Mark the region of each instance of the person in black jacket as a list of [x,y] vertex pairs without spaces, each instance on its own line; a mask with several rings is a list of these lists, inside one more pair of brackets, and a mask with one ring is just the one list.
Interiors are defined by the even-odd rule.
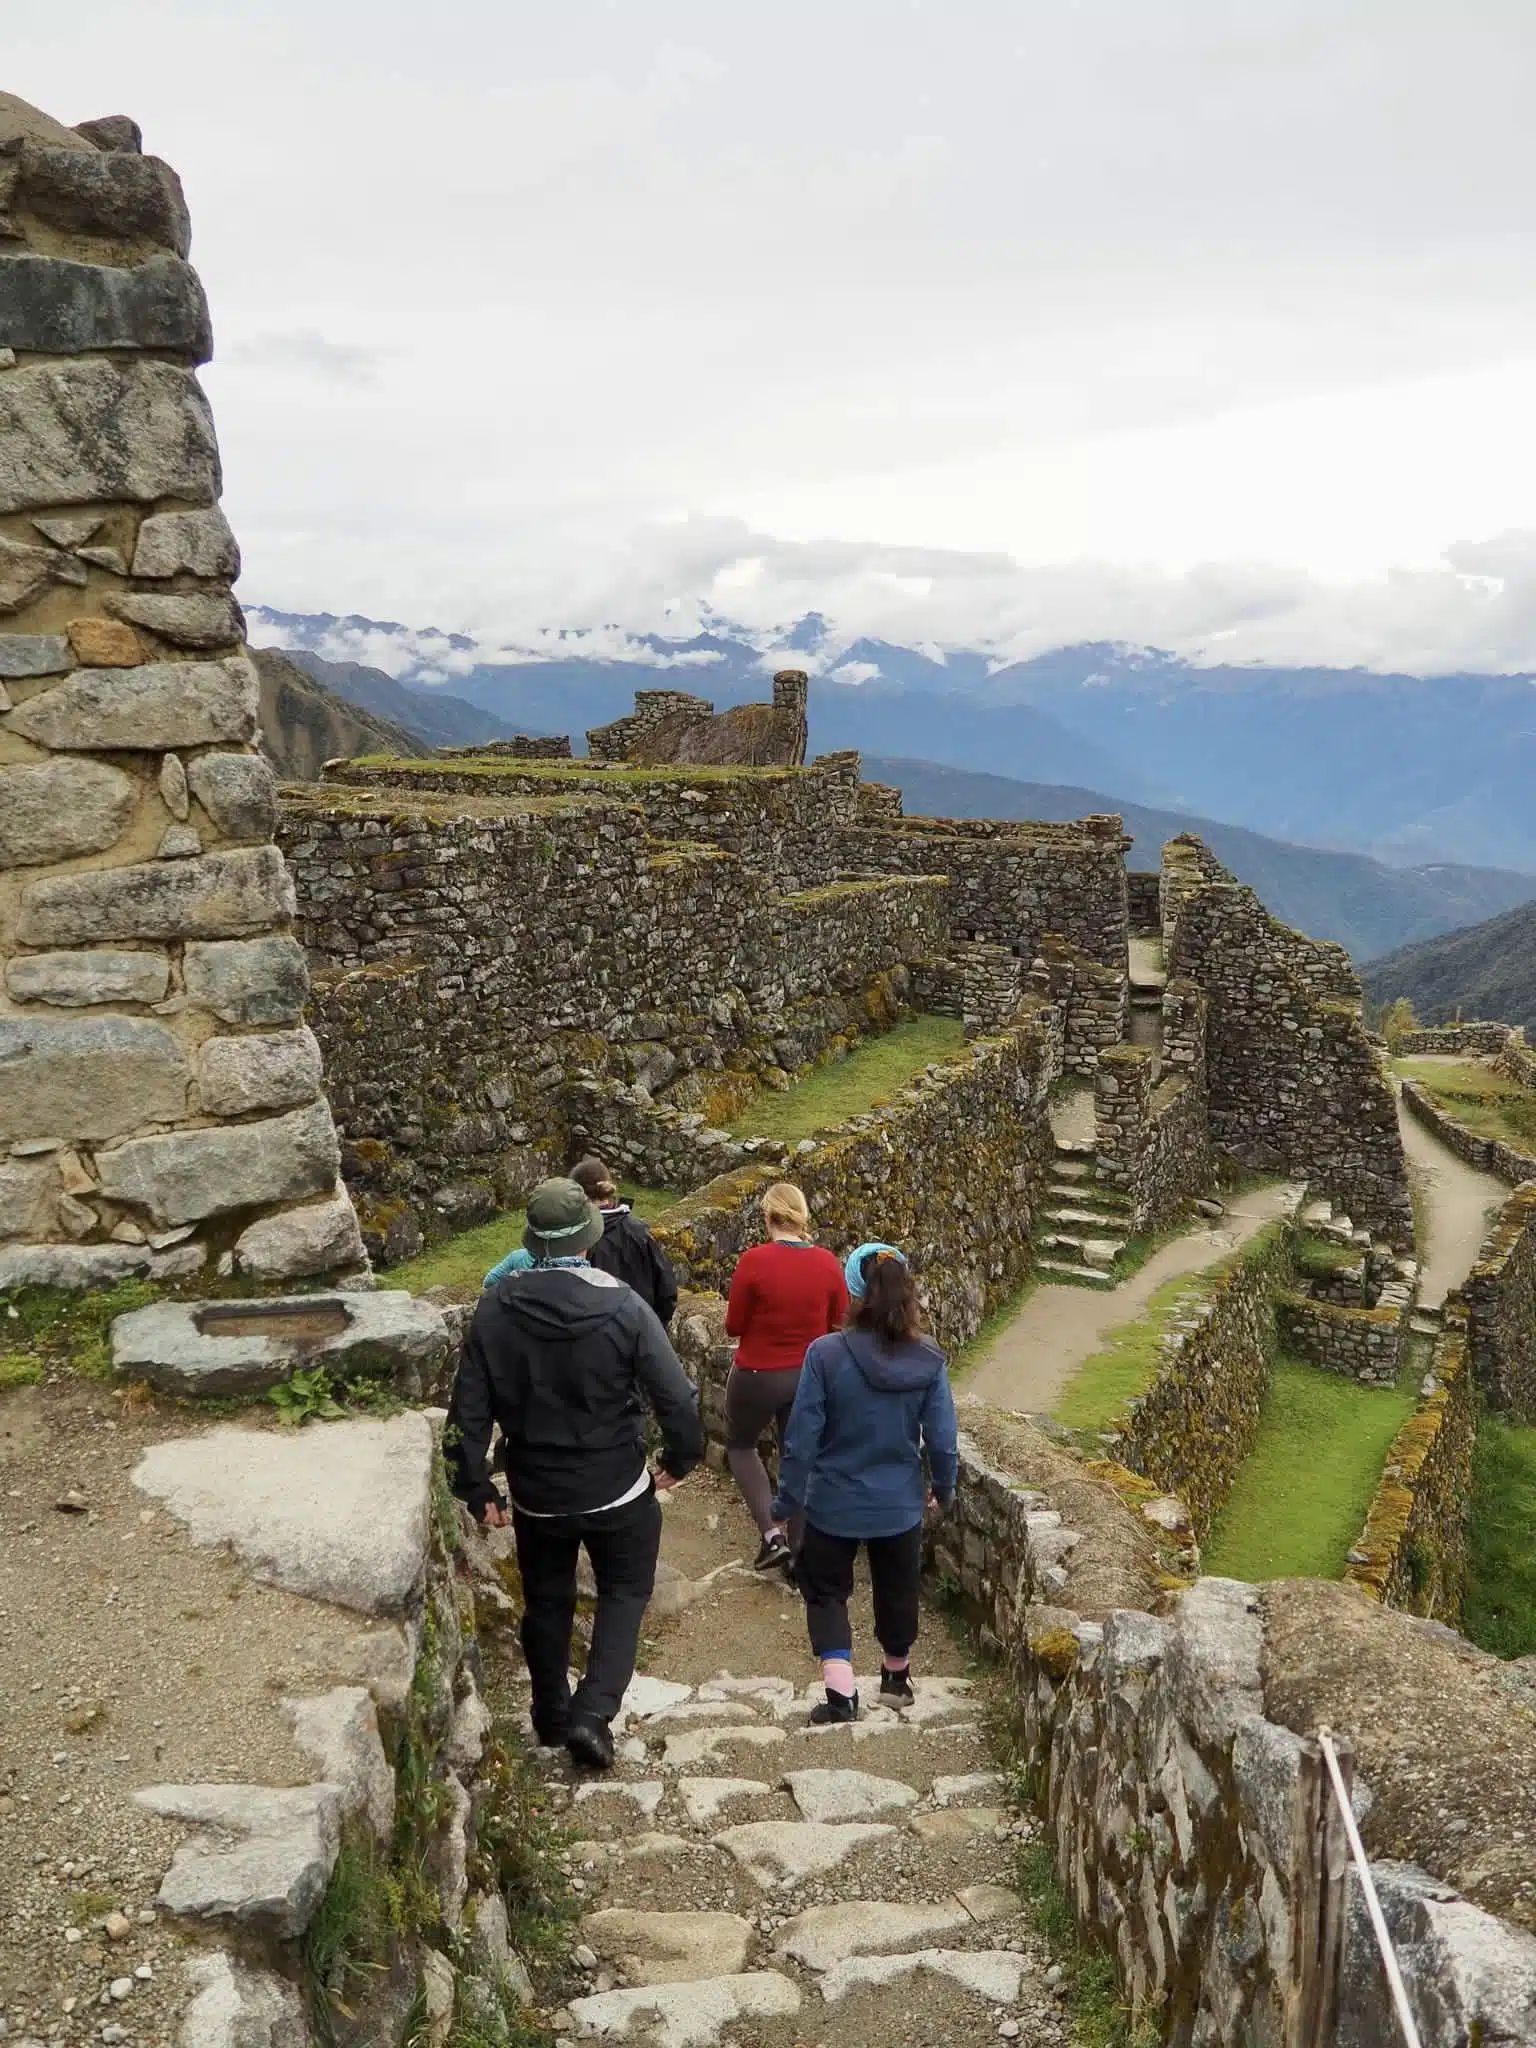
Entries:
[[[653,1588],[661,1528],[659,1497],[698,1465],[705,1449],[696,1396],[655,1313],[629,1286],[587,1261],[603,1233],[602,1218],[573,1179],[540,1183],[529,1198],[524,1242],[533,1268],[509,1273],[481,1296],[461,1351],[445,1432],[445,1454],[452,1488],[481,1523],[502,1526],[509,1520],[487,1470],[493,1423],[502,1431],[498,1460],[506,1479],[525,1604],[520,1636],[531,1677],[534,1731],[545,1747],[563,1743],[576,1761],[602,1769],[614,1762],[611,1721],[633,1674],[641,1622]],[[599,1593],[586,1671],[573,1697],[566,1677],[575,1610],[578,1553],[585,1544]],[[650,1404],[663,1435],[660,1470],[647,1471],[644,1405]]]
[[589,1154],[572,1169],[572,1177],[598,1207],[604,1223],[603,1239],[592,1250],[590,1263],[627,1283],[651,1306],[664,1327],[669,1326],[676,1307],[678,1288],[670,1263],[645,1223],[633,1214],[629,1205],[618,1200],[617,1185],[601,1158]]

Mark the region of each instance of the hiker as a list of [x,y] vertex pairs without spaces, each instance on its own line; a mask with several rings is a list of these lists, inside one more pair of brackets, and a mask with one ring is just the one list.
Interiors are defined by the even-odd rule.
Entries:
[[760,1203],[769,1242],[747,1249],[734,1268],[727,1308],[726,1333],[738,1340],[725,1394],[726,1438],[729,1467],[763,1539],[752,1569],[761,1572],[791,1569],[798,1526],[792,1531],[772,1509],[772,1487],[757,1447],[770,1422],[775,1427],[782,1455],[785,1431],[809,1345],[841,1326],[849,1303],[843,1273],[834,1255],[812,1242],[810,1212],[802,1190],[783,1182],[768,1187]]
[[[507,1275],[480,1298],[460,1355],[443,1444],[453,1490],[483,1525],[505,1526],[509,1518],[486,1468],[493,1423],[502,1431],[497,1461],[505,1475],[525,1605],[520,1634],[532,1685],[532,1720],[541,1746],[565,1745],[576,1762],[604,1770],[615,1760],[610,1725],[632,1676],[642,1617],[652,1592],[661,1531],[659,1497],[686,1476],[702,1459],[704,1444],[696,1397],[655,1314],[633,1290],[587,1260],[603,1234],[602,1217],[574,1179],[556,1178],[542,1182],[529,1197],[524,1243],[534,1265]],[[575,1610],[578,1551],[585,1545],[596,1581],[597,1602],[585,1675],[571,1695],[567,1672]],[[646,1467],[644,1403],[653,1410],[663,1438],[659,1469]]]
[[633,1214],[629,1204],[619,1199],[616,1183],[602,1159],[591,1154],[572,1168],[572,1176],[598,1208],[604,1223],[603,1237],[592,1249],[591,1264],[630,1285],[653,1310],[664,1327],[669,1326],[676,1308],[678,1289],[671,1265],[646,1224]]
[[[958,1473],[956,1416],[942,1351],[923,1333],[916,1286],[904,1255],[892,1245],[867,1242],[851,1255],[844,1270],[852,1304],[845,1329],[810,1346],[785,1439],[773,1514],[782,1519],[804,1512],[804,1533],[796,1556],[796,1581],[805,1599],[811,1647],[821,1661],[825,1699],[809,1716],[816,1725],[857,1720],[859,1709],[848,1607],[858,1546],[865,1544],[871,1574],[876,1635],[882,1647],[880,1699],[895,1706],[913,1703],[909,1654],[918,1632],[922,1537],[926,1514],[952,1502]],[[923,1475],[926,1452],[933,1490]]]

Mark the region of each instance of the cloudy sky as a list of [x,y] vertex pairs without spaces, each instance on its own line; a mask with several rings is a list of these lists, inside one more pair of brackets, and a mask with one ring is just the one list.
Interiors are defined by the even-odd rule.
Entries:
[[78,0],[11,12],[3,84],[67,120],[126,110],[185,178],[219,345],[209,373],[250,602],[374,615],[522,640],[551,625],[687,623],[702,602],[761,626],[816,605],[850,632],[1022,651],[1084,637],[1147,639],[1213,658],[1359,661],[1378,666],[1536,667],[1536,17],[1528,0],[603,0],[252,0],[240,9],[194,0]]

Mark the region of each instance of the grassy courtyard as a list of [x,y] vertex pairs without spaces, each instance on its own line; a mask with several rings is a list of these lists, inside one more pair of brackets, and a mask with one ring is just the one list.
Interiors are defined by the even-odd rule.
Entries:
[[1468,1530],[1470,1581],[1464,1612],[1464,1628],[1471,1640],[1495,1655],[1507,1658],[1536,1653],[1536,1428],[1515,1428],[1494,1417],[1485,1417],[1480,1425],[1474,1456],[1474,1487]]
[[762,1091],[731,1124],[732,1134],[739,1137],[761,1136],[793,1143],[884,1102],[928,1065],[948,1058],[965,1048],[964,1029],[958,1020],[923,1015],[860,1044],[844,1058],[819,1067],[783,1092]]
[[1536,1149],[1536,1092],[1480,1062],[1406,1058],[1392,1062],[1399,1075],[1420,1084],[1446,1113],[1481,1137],[1500,1140],[1522,1150]]
[[1374,1389],[1283,1357],[1276,1364],[1254,1448],[1243,1465],[1204,1550],[1203,1568],[1206,1573],[1254,1581],[1295,1576],[1338,1578],[1361,1529],[1391,1442],[1414,1409],[1416,1393],[1412,1383],[1393,1389]]
[[[485,1223],[459,1233],[423,1251],[419,1256],[387,1269],[382,1284],[420,1294],[438,1285],[472,1293],[480,1288],[485,1273],[507,1253],[521,1245],[527,1214],[518,1209],[498,1214]],[[642,1189],[626,1184],[621,1186],[621,1197],[630,1203],[638,1216],[648,1220],[658,1216],[680,1199],[673,1191]]]

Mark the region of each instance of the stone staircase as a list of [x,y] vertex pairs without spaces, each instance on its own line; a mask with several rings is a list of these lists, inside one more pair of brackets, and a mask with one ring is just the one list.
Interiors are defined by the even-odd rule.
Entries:
[[555,2016],[556,2035],[669,2048],[706,2048],[723,2038],[750,2048],[783,2048],[823,2040],[949,2048],[990,2040],[1065,2041],[1059,1977],[1011,1885],[1018,1841],[1035,1823],[1008,1811],[968,1680],[918,1676],[915,1704],[899,1712],[876,1704],[866,1675],[862,1718],[850,1727],[812,1728],[807,1714],[822,1692],[781,1674],[739,1677],[724,1671],[697,1687],[642,1675],[626,1695],[616,1770],[592,1779],[572,1770],[562,1751],[538,1752],[577,1840],[567,1859],[573,1885],[586,1905],[576,1957],[592,1988]]
[[1055,1171],[1037,1240],[1036,1271],[1052,1279],[1108,1289],[1116,1285],[1113,1267],[1130,1234],[1129,1200],[1124,1194],[1098,1184],[1093,1172],[1094,1149],[1091,1144],[1057,1138]]

